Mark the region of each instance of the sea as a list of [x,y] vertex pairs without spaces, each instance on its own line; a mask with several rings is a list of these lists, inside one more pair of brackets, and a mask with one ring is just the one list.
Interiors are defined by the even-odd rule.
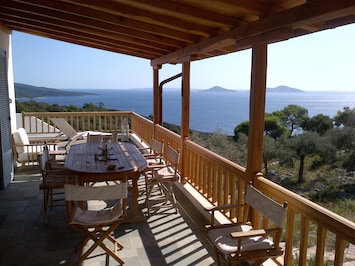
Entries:
[[[234,135],[234,128],[243,121],[249,120],[249,100],[250,92],[246,90],[233,91],[229,92],[215,92],[200,90],[191,90],[190,113],[190,128],[198,131],[212,133],[218,132],[223,134]],[[36,98],[31,100],[53,104],[66,105],[74,105],[81,107],[86,103],[91,103],[98,105],[102,102],[105,108],[123,111],[133,111],[141,115],[146,116],[152,115],[153,109],[153,89],[67,89],[70,91],[75,91],[91,93],[96,95],[74,96],[56,96]],[[312,92],[308,91],[292,92],[271,92],[267,91],[266,98],[266,112],[269,113],[276,111],[281,110],[288,105],[293,104],[306,108],[310,117],[320,114],[326,115],[332,118],[336,115],[338,111],[342,111],[344,107],[355,108],[355,92]],[[172,89],[164,88],[163,95],[163,121],[181,126],[181,93],[179,89]],[[31,99],[16,99],[21,102],[30,100]]]

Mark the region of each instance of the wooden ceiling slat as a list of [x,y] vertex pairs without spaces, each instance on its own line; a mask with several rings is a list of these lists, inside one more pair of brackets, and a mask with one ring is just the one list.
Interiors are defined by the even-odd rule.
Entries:
[[[83,35],[78,35],[78,32],[72,30],[63,31],[63,29],[59,27],[54,26],[49,29],[47,24],[42,23],[33,24],[29,27],[27,22],[20,22],[22,21],[13,22],[4,19],[9,22],[9,26],[14,29],[27,32],[35,30],[38,32],[45,31],[52,36],[58,35],[59,37],[55,39],[59,39],[63,36],[67,36],[68,40],[69,38],[73,39],[73,43],[80,44],[80,41],[87,43],[88,42],[92,42],[93,44],[97,43],[98,44],[103,43],[106,47],[111,46],[111,50],[114,47],[119,48],[128,47],[132,50],[137,51],[147,51],[148,54],[157,56],[157,55],[161,54],[167,50],[162,49],[158,46],[152,47],[150,48],[135,44],[122,42],[113,42],[112,39],[102,38],[98,39],[96,35],[89,34]],[[145,58],[155,58],[153,57],[145,56]]]
[[[145,12],[145,10],[140,10],[133,7],[129,4],[136,1],[110,1],[109,4],[104,1],[68,0],[64,0],[65,2],[70,3],[84,7],[90,9],[99,10],[109,14],[116,15],[123,25],[132,28],[136,28],[138,22],[151,26],[155,26],[159,28],[165,28],[179,32],[183,32],[198,35],[202,37],[207,37],[211,35],[215,35],[221,33],[220,29],[212,28],[197,24],[191,27],[191,22],[189,22],[164,15],[153,13]],[[155,32],[159,33],[159,30]]]
[[50,10],[37,6],[32,7],[30,14],[23,12],[24,6],[21,4],[15,3],[11,8],[13,14],[21,17],[26,18],[27,17],[31,19],[36,20],[48,21],[49,24],[56,24],[71,28],[76,27],[80,29],[86,28],[99,31],[99,32],[118,35],[118,33],[123,36],[132,37],[136,39],[148,40],[152,42],[160,43],[164,43],[173,47],[180,47],[186,45],[186,42],[182,42],[174,39],[156,35],[136,30],[132,30],[105,22],[95,20],[91,18],[76,16],[74,14],[64,13],[60,11],[50,9]]
[[25,25],[21,25],[21,23],[15,23],[10,25],[18,29],[18,30],[27,32],[31,34],[37,35],[43,37],[74,44],[88,47],[98,49],[109,51],[117,53],[118,48],[122,50],[122,54],[134,56],[137,54],[141,54],[141,58],[150,59],[161,53],[154,52],[150,52],[145,49],[144,54],[140,48],[131,48],[127,51],[127,46],[122,46],[115,44],[111,44],[107,42],[97,41],[87,38],[84,39],[80,38],[74,39],[72,34],[67,34],[59,35],[57,31],[48,31],[44,34],[40,27],[33,26],[29,27]]
[[[300,27],[304,25],[314,24],[315,22],[320,21],[325,17],[331,19],[335,18],[338,16],[345,16],[354,13],[355,7],[355,0],[339,0],[335,1],[331,0],[323,0],[320,6],[318,1],[312,1],[294,8],[277,13],[272,16],[268,16],[259,20],[244,26],[239,27],[226,33],[216,37],[212,37],[197,44],[183,48],[179,50],[163,56],[152,61],[151,65],[160,65],[168,62],[172,63],[182,57],[184,57],[189,54],[198,54],[200,50],[205,50],[209,47],[217,48],[211,45],[221,42],[226,39],[234,39],[238,41],[243,39],[247,39],[260,34],[283,27],[292,29]],[[246,46],[251,48],[252,43]]]
[[[192,34],[187,33],[153,25],[149,25],[145,23],[138,22],[115,15],[108,13],[103,12],[99,10],[91,9],[75,4],[63,2],[59,3],[55,1],[41,0],[37,0],[29,2],[28,1],[16,0],[16,2],[29,6],[34,6],[28,8],[41,7],[48,10],[46,13],[55,11],[64,14],[72,15],[70,19],[74,22],[76,21],[89,20],[96,22],[108,23],[105,25],[110,25],[117,27],[116,31],[130,32],[130,34],[137,34],[134,32],[150,33],[156,35],[187,42],[191,42],[192,39],[196,41],[200,39],[200,37]],[[14,2],[11,6],[15,7]],[[59,17],[58,15],[55,17]]]
[[0,27],[6,30],[16,30],[90,47],[150,59],[153,67],[166,63],[174,64],[186,60],[198,60],[249,48],[256,43],[261,42],[269,43],[355,22],[355,0],[266,0],[217,0],[213,1],[197,0],[112,0],[108,1],[86,0],[1,0],[0,11]]
[[246,0],[220,0],[221,3],[227,4],[231,6],[237,7],[241,9],[249,14],[251,14],[259,16],[264,16],[274,14],[274,13],[282,11],[282,9],[272,4],[268,4],[262,1],[252,0],[244,1]]
[[[118,42],[122,42],[133,45],[138,44],[144,49],[145,47],[149,47],[153,48],[160,47],[163,52],[167,52],[172,50],[174,46],[169,46],[164,43],[158,43],[142,40],[136,37],[125,36],[114,33],[110,33],[103,31],[99,31],[99,29],[93,29],[82,26],[77,25],[74,27],[70,22],[66,23],[67,22],[56,23],[56,20],[48,18],[43,23],[41,20],[37,20],[37,16],[28,16],[28,14],[26,19],[19,13],[13,12],[12,18],[8,15],[3,13],[3,10],[0,6],[0,13],[6,20],[10,21],[14,16],[17,21],[28,24],[39,25],[44,25],[42,30],[46,30],[46,28],[58,28],[58,34],[62,34],[62,32],[71,31],[75,32],[77,36],[88,34],[96,37],[94,38],[103,38],[107,39],[111,41],[111,43]],[[56,26],[60,24],[62,26]]]
[[[208,10],[208,6],[213,2],[211,1],[204,1],[204,4],[197,8],[190,6],[182,4],[178,1],[172,1],[150,0],[137,0],[133,2],[129,1],[130,4],[136,8],[145,8],[146,12],[150,11],[156,14],[167,14],[174,18],[183,18],[192,23],[200,25],[206,25],[211,24],[210,26],[215,25],[212,27],[221,28],[225,28],[229,31],[230,25],[237,25],[243,23],[239,19],[223,15],[213,11]],[[213,20],[210,19],[213,18]]]

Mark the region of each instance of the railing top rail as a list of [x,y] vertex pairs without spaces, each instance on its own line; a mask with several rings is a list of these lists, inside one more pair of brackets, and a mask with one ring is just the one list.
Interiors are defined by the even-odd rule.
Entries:
[[23,115],[30,116],[30,115],[37,116],[35,115],[50,116],[56,116],[54,115],[63,116],[70,116],[81,115],[85,115],[112,114],[116,114],[114,113],[121,114],[131,114],[134,112],[130,111],[92,111],[86,112],[86,111],[84,112],[23,112]]
[[340,236],[350,242],[355,244],[355,223],[309,200],[300,196],[293,192],[276,184],[269,180],[261,176],[258,176],[254,183],[255,187],[261,189],[265,194],[270,195],[277,200],[281,202],[283,201],[287,201],[289,207],[300,213],[306,217],[322,225],[330,231]]

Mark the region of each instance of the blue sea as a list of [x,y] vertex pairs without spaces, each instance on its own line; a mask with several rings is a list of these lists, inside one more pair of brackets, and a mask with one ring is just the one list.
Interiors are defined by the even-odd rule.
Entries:
[[[221,92],[209,92],[197,90],[191,90],[190,117],[190,128],[199,131],[212,133],[217,131],[228,135],[233,135],[235,126],[244,121],[249,120],[249,91]],[[103,101],[105,108],[126,111],[132,111],[145,116],[151,115],[153,111],[152,89],[94,89],[86,90],[72,89],[69,91],[77,91],[94,93],[98,95],[90,95],[73,97],[69,96],[45,97],[34,99],[38,102],[45,102],[51,104],[56,103],[60,105],[74,105],[81,107],[86,103],[93,103],[96,105]],[[267,92],[266,99],[266,112],[270,113],[274,111],[281,110],[286,106],[290,104],[295,104],[306,108],[310,117],[320,114],[327,115],[332,118],[346,106],[351,108],[355,108],[355,92]],[[181,95],[180,90],[174,89],[164,88],[163,97],[163,121],[179,125],[181,124]],[[16,99],[19,101],[27,101],[30,99]]]

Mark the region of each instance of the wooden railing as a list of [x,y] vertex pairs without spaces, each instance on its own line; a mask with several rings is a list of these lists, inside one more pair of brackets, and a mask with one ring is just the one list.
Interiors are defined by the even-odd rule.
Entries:
[[22,124],[28,134],[40,134],[55,133],[59,130],[55,128],[49,118],[55,117],[62,118],[66,119],[69,124],[77,131],[85,131],[90,130],[95,131],[110,132],[120,130],[121,124],[125,118],[131,125],[131,116],[132,112],[124,112],[115,111],[111,112],[41,112],[43,113],[35,112],[30,112],[22,113]]
[[[27,113],[23,116],[34,116],[45,121],[54,115],[58,117],[65,117],[76,130],[115,130],[124,116],[130,123],[132,131],[139,135],[148,145],[152,134],[157,139],[168,143],[177,149],[183,150],[183,157],[181,161],[180,170],[184,168],[182,180],[190,184],[212,205],[222,205],[230,203],[243,203],[245,186],[247,178],[246,169],[198,145],[187,139],[182,141],[180,136],[159,125],[153,125],[152,121],[131,112],[80,113]],[[254,185],[260,190],[280,203],[288,202],[288,208],[285,226],[284,240],[286,244],[284,258],[280,263],[284,265],[292,265],[292,261],[297,259],[296,265],[307,265],[308,248],[312,245],[316,246],[315,265],[323,265],[326,250],[330,249],[335,253],[334,265],[343,265],[345,250],[349,243],[355,244],[355,223],[348,220],[264,178],[262,174],[258,174],[253,181]],[[234,220],[239,218],[241,213],[230,210],[222,214],[229,219]],[[259,215],[254,213],[254,219],[259,219],[260,226],[268,222]],[[94,124],[100,127],[88,128],[86,126],[93,126]],[[86,121],[101,121],[90,124]],[[102,123],[109,123],[109,128]],[[294,250],[298,250],[295,256]]]

